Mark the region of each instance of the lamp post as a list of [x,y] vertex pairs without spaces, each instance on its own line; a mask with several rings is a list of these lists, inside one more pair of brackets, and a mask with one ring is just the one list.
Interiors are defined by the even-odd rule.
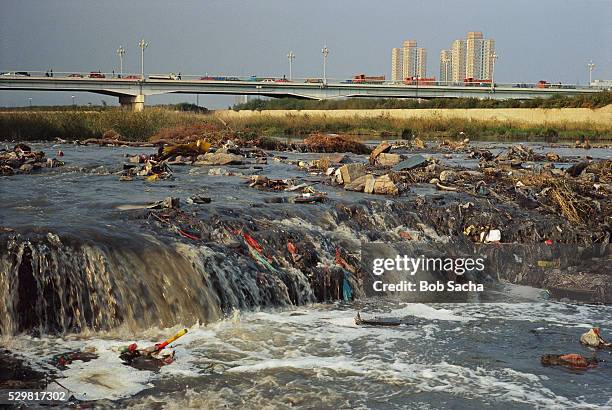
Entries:
[[75,96],[73,95],[71,96],[72,100],[72,105],[75,106],[76,106],[75,101]]
[[144,37],[138,44],[138,45],[141,50],[141,77],[144,81],[144,50],[148,47],[148,43],[146,41],[145,43]]
[[493,89],[495,88],[494,75],[495,63],[498,56],[494,51],[491,55],[491,61],[492,59],[491,68],[491,88]]
[[327,46],[325,44],[322,50],[323,58],[323,82],[325,85],[327,84],[326,71],[327,58],[329,54],[329,50]]
[[126,53],[126,50],[120,45],[116,52],[119,57],[120,63],[120,71],[119,69],[120,74],[120,78],[122,77],[123,73],[123,57]]
[[589,70],[589,87],[591,86],[592,80],[592,72],[595,67],[595,65],[591,59],[590,61],[587,65],[587,66]]
[[289,81],[292,81],[292,62],[295,58],[295,54],[291,51],[287,54],[287,58],[289,59]]

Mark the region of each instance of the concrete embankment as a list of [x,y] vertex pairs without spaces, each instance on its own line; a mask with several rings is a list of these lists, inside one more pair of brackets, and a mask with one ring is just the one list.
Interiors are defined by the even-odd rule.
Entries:
[[214,114],[225,120],[245,120],[259,118],[323,117],[331,119],[350,118],[372,118],[385,117],[398,120],[430,120],[434,119],[447,120],[461,120],[504,123],[519,126],[539,126],[546,125],[579,128],[582,123],[592,129],[607,130],[612,130],[612,104],[599,109],[579,108],[561,108],[553,109],[531,108],[466,109],[378,109],[356,110],[264,110],[260,111],[244,110],[238,111],[226,110],[216,111]]

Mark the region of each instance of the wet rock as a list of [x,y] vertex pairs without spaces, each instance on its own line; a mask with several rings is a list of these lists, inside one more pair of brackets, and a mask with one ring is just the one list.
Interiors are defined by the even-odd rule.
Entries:
[[186,199],[187,204],[207,204],[211,203],[211,198],[200,195],[195,195]]
[[362,192],[366,190],[366,187],[370,187],[373,191],[375,177],[371,174],[367,174],[360,177],[356,179],[350,183],[345,185],[345,189],[351,191],[355,191]]
[[337,174],[339,172],[341,179],[339,182],[346,185],[350,183],[361,176],[366,175],[366,170],[364,165],[356,163],[354,164],[348,164],[344,165],[337,170]]
[[388,174],[375,179],[373,186],[373,192],[377,194],[392,195],[398,195],[399,191],[398,187],[397,187]]
[[202,156],[198,156],[198,161],[195,162],[194,165],[240,165],[243,161],[243,157],[241,156],[229,153],[207,153]]
[[409,170],[417,168],[426,166],[428,162],[426,158],[419,154],[417,154],[399,163],[393,167],[393,171],[400,171]]
[[375,161],[376,165],[390,167],[398,164],[401,160],[401,156],[397,154],[382,153],[377,156],[377,157]]
[[386,141],[383,141],[374,149],[370,155],[370,156],[369,160],[370,164],[374,165],[378,156],[383,153],[387,153],[391,148],[391,144]]
[[583,171],[589,165],[589,161],[582,161],[581,163],[575,164],[568,168],[567,168],[565,172],[569,175],[573,177],[576,177],[580,175]]

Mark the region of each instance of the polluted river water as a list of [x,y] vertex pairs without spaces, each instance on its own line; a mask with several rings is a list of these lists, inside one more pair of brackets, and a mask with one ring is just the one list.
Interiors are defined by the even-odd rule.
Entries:
[[[397,227],[398,221],[389,216],[389,198],[379,195],[366,205],[362,194],[322,185],[290,161],[317,159],[321,154],[275,153],[289,161],[268,161],[267,167],[245,165],[221,167],[221,175],[211,167],[173,166],[174,179],[151,182],[140,179],[125,183],[117,178],[127,155],[155,152],[152,148],[114,148],[71,145],[31,144],[51,157],[61,148],[66,165],[34,175],[18,175],[2,178],[0,226],[12,229],[3,233],[0,261],[0,329],[4,354],[55,380],[46,389],[69,392],[75,401],[93,402],[95,406],[150,408],[411,408],[466,408],[501,406],[505,408],[612,408],[612,357],[609,352],[591,350],[578,344],[579,335],[596,326],[606,334],[612,333],[612,308],[552,299],[544,290],[511,284],[496,284],[494,303],[412,303],[401,297],[367,297],[354,286],[355,299],[342,301],[326,286],[316,286],[310,272],[332,263],[336,244],[357,253],[361,242],[379,238]],[[197,243],[154,221],[142,206],[171,196],[180,198],[182,207],[207,225]],[[147,347],[185,327],[189,332],[173,344],[174,362],[158,369],[137,369],[123,364],[116,350],[133,342]],[[268,246],[286,247],[286,237],[303,247],[304,265],[286,266],[276,257],[265,273],[235,238],[244,230]],[[294,178],[327,192],[327,203],[298,205],[285,201],[294,194],[252,189],[247,177],[262,173],[271,178]],[[540,365],[541,355],[575,353],[604,360],[595,368],[582,371]],[[402,319],[397,327],[357,326],[354,319],[357,312],[369,317],[380,316]],[[54,361],[56,355],[76,351],[94,352],[96,357],[88,361],[75,360],[60,370]],[[209,205],[185,205],[184,200],[197,194],[212,198]],[[367,206],[371,223],[362,220],[359,211],[346,212],[345,207]],[[592,149],[588,155],[609,160],[609,149]],[[470,161],[457,156],[446,161],[470,166]],[[316,265],[306,268],[310,253],[317,256]],[[431,189],[422,185],[413,190],[427,196]],[[581,155],[568,148],[560,155]],[[503,144],[492,144],[491,151],[504,149]]]

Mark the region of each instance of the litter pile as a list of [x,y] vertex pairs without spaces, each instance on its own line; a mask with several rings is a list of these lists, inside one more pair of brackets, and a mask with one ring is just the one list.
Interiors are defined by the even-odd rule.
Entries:
[[336,152],[351,152],[357,154],[367,154],[371,151],[366,145],[348,136],[344,135],[316,134],[313,134],[304,140],[305,150],[309,152],[331,153]]
[[[572,353],[570,354],[547,354],[542,356],[540,360],[542,365],[547,366],[560,366],[568,368],[575,371],[584,371],[588,369],[597,367],[600,362],[605,361],[598,359],[595,354],[593,357],[586,357],[580,354]],[[580,343],[587,347],[598,349],[612,349],[612,343],[608,343],[601,337],[599,328],[592,328],[580,337]]]
[[[46,158],[44,152],[40,151],[34,151],[26,144],[21,143],[16,145],[12,150],[0,149],[0,176],[8,176],[18,174],[25,174],[34,172],[43,168],[51,168],[63,166],[64,162],[60,161],[55,158]],[[60,150],[60,156],[63,155]]]

